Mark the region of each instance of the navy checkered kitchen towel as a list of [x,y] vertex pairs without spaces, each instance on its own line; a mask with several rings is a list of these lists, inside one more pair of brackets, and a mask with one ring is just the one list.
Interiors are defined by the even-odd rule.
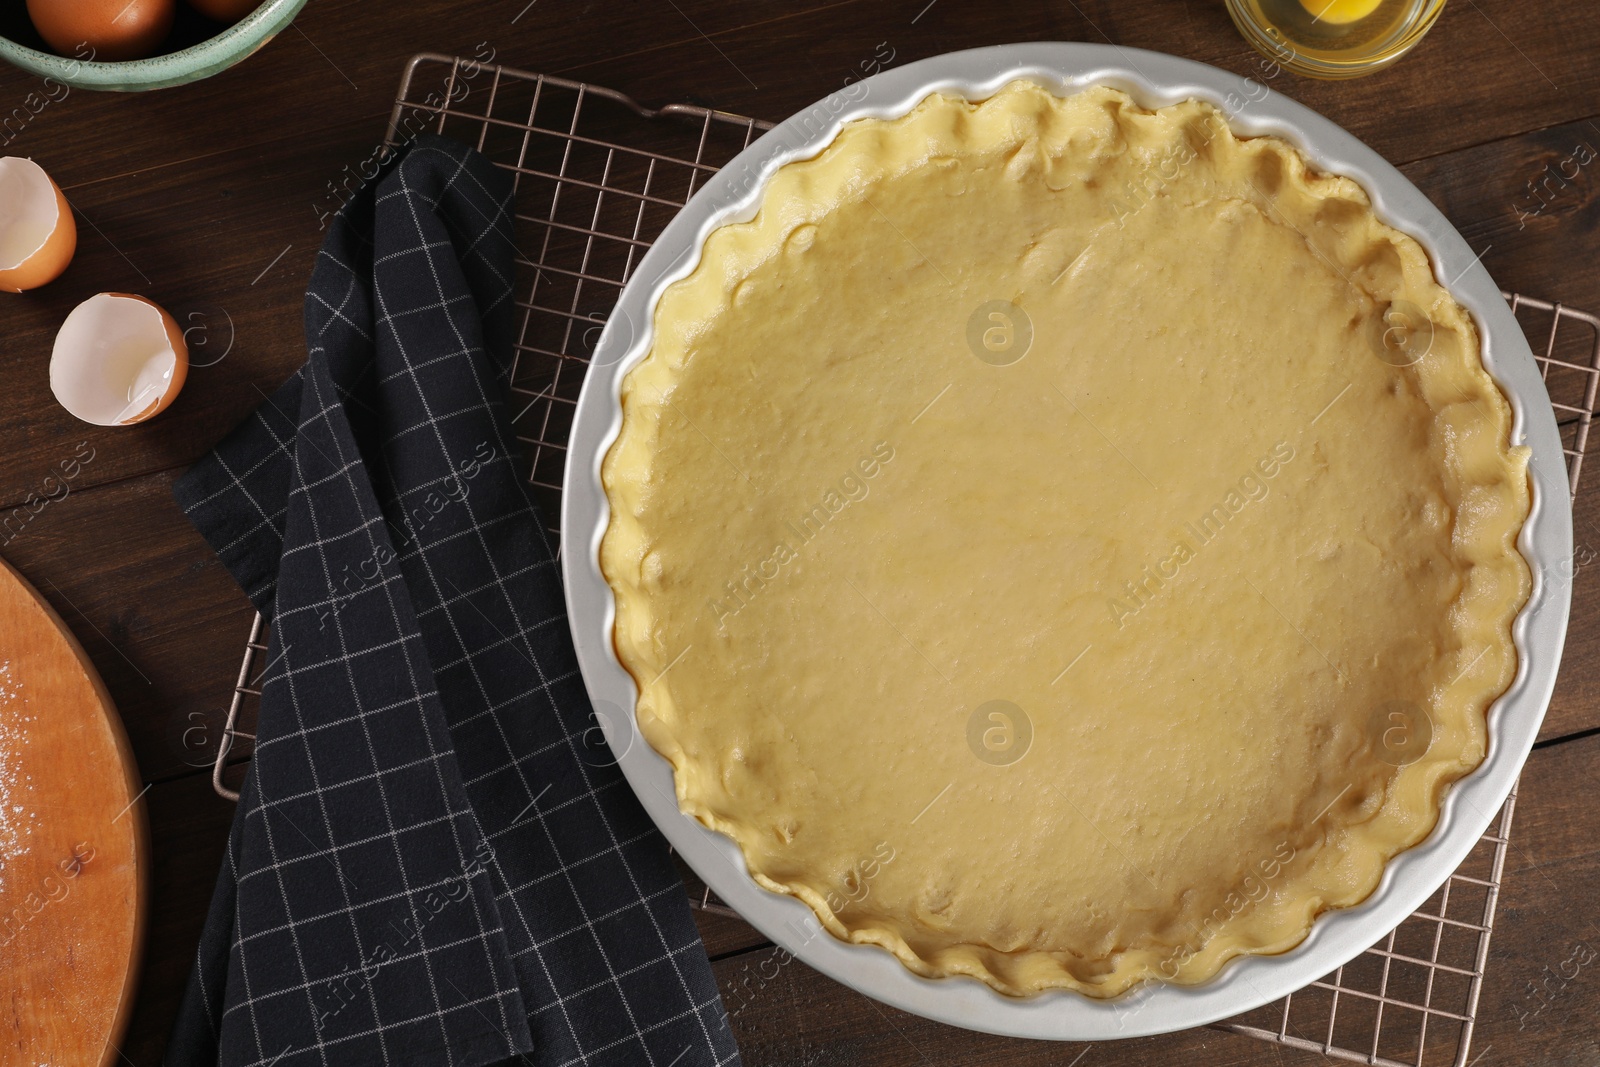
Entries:
[[360,1067],[371,1064],[708,1067],[739,1062],[709,965],[666,848],[604,748],[574,659],[553,555],[519,473],[520,458],[502,402],[513,346],[511,182],[477,153],[447,139],[423,137],[332,224],[305,302],[309,357],[302,370],[177,485],[178,500],[273,625],[256,747],[193,973],[166,1060],[171,1067]]

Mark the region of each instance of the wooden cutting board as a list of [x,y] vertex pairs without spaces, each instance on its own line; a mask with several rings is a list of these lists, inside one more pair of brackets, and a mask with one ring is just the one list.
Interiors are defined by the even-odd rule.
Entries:
[[120,719],[99,676],[62,620],[25,580],[0,559],[0,1066],[101,1067],[122,1060],[117,1047],[127,1022],[143,938],[148,840],[140,780]]

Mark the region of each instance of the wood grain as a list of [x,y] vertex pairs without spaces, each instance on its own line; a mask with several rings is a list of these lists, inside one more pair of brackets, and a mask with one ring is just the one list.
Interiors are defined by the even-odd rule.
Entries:
[[128,1059],[121,1067],[158,1067],[194,959],[233,818],[233,806],[216,796],[206,775],[193,775],[153,785],[145,799],[154,847],[151,867],[146,960],[131,1023],[122,1047]]
[[6,976],[4,1010],[0,1015],[0,1063],[109,1065],[120,1056],[115,1047],[128,1021],[143,941],[149,842],[138,775],[114,705],[84,651],[49,605],[5,562],[0,559],[0,631],[6,642],[0,657],[0,865],[0,956]]
[[81,638],[115,699],[146,782],[208,770],[254,612],[236,585],[174,503],[170,486],[176,475],[170,472],[75,492],[43,508],[4,550],[21,572],[33,576],[43,595]]
[[[81,252],[61,282],[0,305],[0,515],[26,500],[82,441],[96,452],[67,497],[42,511],[4,549],[80,636],[120,708],[149,793],[153,841],[152,946],[125,1051],[133,1067],[156,1067],[190,964],[232,813],[193,764],[204,762],[232,684],[251,609],[170,499],[174,475],[213,443],[302,361],[301,298],[320,235],[317,204],[379,142],[404,59],[420,50],[472,53],[485,44],[501,62],[618,87],[654,104],[690,100],[777,120],[837,87],[885,41],[899,64],[953,49],[1022,40],[1086,40],[1174,52],[1258,79],[1332,117],[1400,165],[1459,227],[1502,286],[1600,311],[1600,220],[1593,166],[1565,183],[1538,184],[1581,137],[1600,145],[1600,23],[1587,0],[1454,0],[1420,49],[1389,71],[1351,83],[1315,83],[1267,69],[1234,32],[1218,0],[1087,0],[997,6],[961,0],[676,0],[671,4],[602,5],[561,0],[419,0],[404,5],[314,0],[292,27],[246,63],[200,85],[135,96],[74,92],[15,127],[3,122],[41,82],[0,67],[0,152],[32,155],[53,173],[80,211]],[[1600,715],[1600,643],[1595,566],[1576,575],[1572,634],[1544,738],[1574,737],[1534,754],[1513,839],[1530,857],[1507,870],[1506,907],[1485,992],[1481,1064],[1600,1062],[1596,1015],[1600,971],[1585,970],[1551,997],[1537,1033],[1517,1030],[1523,983],[1568,966],[1575,917],[1600,912],[1593,846],[1600,820],[1590,803]],[[732,1019],[748,1065],[1072,1063],[1083,1047],[1010,1042],[936,1027],[872,1004],[791,962]],[[183,397],[148,426],[108,431],[75,423],[50,398],[45,371],[55,330],[72,305],[99,290],[138,291],[169,307],[203,344]],[[1310,1064],[1322,1060],[1212,1031],[1092,1048],[1081,1064]],[[725,990],[761,971],[764,939],[736,918],[699,917]],[[1579,541],[1600,550],[1600,461],[1578,506]],[[1530,180],[1543,190],[1544,206],[1530,217]]]
[[1489,966],[1490,976],[1480,1005],[1477,1049],[1492,1049],[1487,1063],[1512,1062],[1561,1066],[1600,1062],[1600,954],[1600,899],[1600,842],[1596,838],[1593,797],[1600,786],[1600,736],[1537,750],[1523,779]]

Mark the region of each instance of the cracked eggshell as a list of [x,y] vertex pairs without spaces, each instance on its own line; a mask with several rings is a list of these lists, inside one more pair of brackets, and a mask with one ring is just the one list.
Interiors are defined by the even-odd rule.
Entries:
[[59,276],[71,262],[76,249],[77,231],[70,205],[48,174],[32,160],[21,157],[0,157],[0,291],[18,293],[45,285]]
[[188,353],[181,329],[171,315],[149,300],[136,295],[104,293],[89,298],[70,313],[58,332],[50,364],[50,386],[57,400],[75,417],[98,426],[129,425],[147,420],[166,408],[182,389],[188,370]]

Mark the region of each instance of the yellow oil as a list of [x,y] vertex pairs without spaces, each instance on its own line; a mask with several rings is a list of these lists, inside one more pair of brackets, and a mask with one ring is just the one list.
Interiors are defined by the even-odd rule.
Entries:
[[1366,18],[1379,6],[1382,0],[1301,0],[1302,6],[1316,15],[1314,21],[1320,21],[1336,24],[1346,24]]
[[1417,29],[1437,13],[1438,0],[1231,0],[1260,32],[1267,36],[1280,61],[1294,69],[1305,65],[1338,67],[1347,64],[1376,67],[1386,64],[1415,43]]

